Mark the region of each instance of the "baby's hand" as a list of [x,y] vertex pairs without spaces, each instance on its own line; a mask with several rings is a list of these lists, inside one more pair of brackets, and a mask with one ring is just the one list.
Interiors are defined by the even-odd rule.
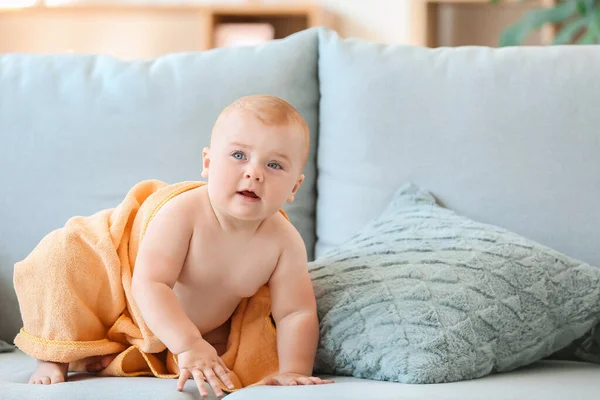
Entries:
[[280,374],[266,378],[263,382],[266,385],[284,386],[326,384],[333,383],[333,380],[323,380],[317,377],[308,377],[304,375],[300,374],[292,373],[284,373]]
[[207,397],[208,393],[204,385],[204,377],[208,381],[217,397],[221,399],[224,395],[220,387],[220,382],[230,389],[234,389],[234,386],[228,376],[229,369],[218,355],[214,347],[207,342],[202,337],[194,343],[190,349],[178,355],[178,363],[180,370],[180,375],[178,383],[178,390],[182,392],[185,382],[191,377],[193,377],[199,390],[201,397]]

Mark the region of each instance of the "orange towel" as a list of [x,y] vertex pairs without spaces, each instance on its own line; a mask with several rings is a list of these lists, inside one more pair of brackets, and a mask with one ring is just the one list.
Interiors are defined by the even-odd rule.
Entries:
[[[71,371],[83,370],[86,357],[119,353],[115,360],[99,375],[112,376],[130,376],[151,375],[164,378],[178,378],[179,372],[176,359],[145,324],[131,294],[131,279],[139,244],[147,226],[160,207],[177,195],[200,186],[205,182],[183,182],[171,185],[155,180],[148,180],[136,184],[116,208],[101,211],[88,217],[74,217],[68,220],[64,227],[47,234],[26,259],[14,265],[14,282],[24,325],[14,342],[26,354],[41,360],[68,363]],[[251,298],[243,299],[232,316],[227,347],[222,359],[231,371],[230,377],[237,390],[243,387],[261,384],[264,378],[278,372],[276,332],[270,318],[270,293],[266,284]],[[222,390],[232,392],[223,386]]]

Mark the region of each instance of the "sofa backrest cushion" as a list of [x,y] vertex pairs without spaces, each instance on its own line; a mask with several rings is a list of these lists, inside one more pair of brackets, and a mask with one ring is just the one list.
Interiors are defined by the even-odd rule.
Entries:
[[400,185],[411,182],[433,193],[442,205],[473,219],[505,228],[596,266],[600,266],[600,117],[598,110],[600,55],[597,46],[519,47],[497,49],[478,47],[428,49],[408,46],[377,44],[356,39],[341,39],[332,31],[322,30],[319,37],[320,121],[318,161],[317,256],[345,241],[371,219],[380,214]]
[[212,50],[207,52],[169,55],[154,60],[126,62],[103,56],[71,55],[5,55],[0,58],[0,319],[0,338],[11,341],[20,325],[19,313],[12,285],[13,264],[27,255],[46,233],[63,225],[70,216],[89,214],[116,206],[135,183],[145,179],[158,179],[171,183],[184,180],[201,180],[201,149],[208,145],[212,127],[220,110],[240,96],[260,93],[276,95],[290,102],[306,119],[312,134],[312,151],[305,170],[306,180],[295,201],[286,208],[291,220],[300,231],[311,255],[314,241],[315,163],[318,112],[317,31],[311,30],[257,47]]

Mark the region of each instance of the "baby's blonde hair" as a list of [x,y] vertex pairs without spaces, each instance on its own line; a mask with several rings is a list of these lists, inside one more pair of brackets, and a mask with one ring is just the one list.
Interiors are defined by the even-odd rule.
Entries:
[[298,126],[301,130],[304,136],[305,144],[304,164],[307,160],[310,147],[310,135],[309,128],[306,122],[299,112],[290,104],[284,100],[278,97],[269,95],[260,94],[258,95],[251,95],[242,97],[236,100],[225,108],[218,117],[214,126],[216,127],[220,121],[232,113],[238,111],[245,111],[250,113],[267,126]]

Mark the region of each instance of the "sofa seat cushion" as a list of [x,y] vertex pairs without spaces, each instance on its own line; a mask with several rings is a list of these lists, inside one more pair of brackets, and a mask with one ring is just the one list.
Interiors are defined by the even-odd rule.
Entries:
[[[429,385],[411,385],[367,380],[349,377],[332,377],[336,382],[330,385],[295,387],[262,387],[248,388],[227,396],[227,400],[269,400],[294,399],[331,400],[335,399],[356,400],[480,400],[484,398],[488,400],[524,399],[531,400],[563,400],[569,398],[580,400],[595,400],[600,392],[600,367],[588,363],[564,361],[543,361],[510,373],[498,374],[475,380],[452,383]],[[175,381],[153,378],[100,378],[82,374],[72,377],[70,382],[52,386],[27,385],[27,381],[35,365],[36,361],[19,351],[12,353],[0,354],[0,399],[5,400],[62,400],[66,399],[83,400],[136,400],[170,400],[200,399],[192,381],[187,382],[184,392],[176,392]]]
[[226,400],[298,400],[302,399],[323,400],[441,400],[561,400],[569,399],[586,400],[596,400],[600,391],[600,367],[594,364],[566,361],[543,361],[522,369],[508,373],[498,374],[475,380],[449,383],[425,385],[407,384],[367,380],[349,377],[333,377],[336,383],[329,385],[294,387],[261,387],[249,388],[228,396]]
[[[36,365],[36,360],[18,350],[12,353],[6,353],[0,354],[0,400],[23,400],[27,399],[62,400],[68,399],[95,400],[117,399],[170,400],[201,399],[193,379],[186,383],[183,393],[176,390],[177,381],[173,379],[162,379],[151,377],[124,378],[120,377],[99,377],[87,374],[70,374],[69,382],[53,385],[31,385],[27,383]],[[207,388],[210,395],[206,400],[217,400],[208,385]]]

